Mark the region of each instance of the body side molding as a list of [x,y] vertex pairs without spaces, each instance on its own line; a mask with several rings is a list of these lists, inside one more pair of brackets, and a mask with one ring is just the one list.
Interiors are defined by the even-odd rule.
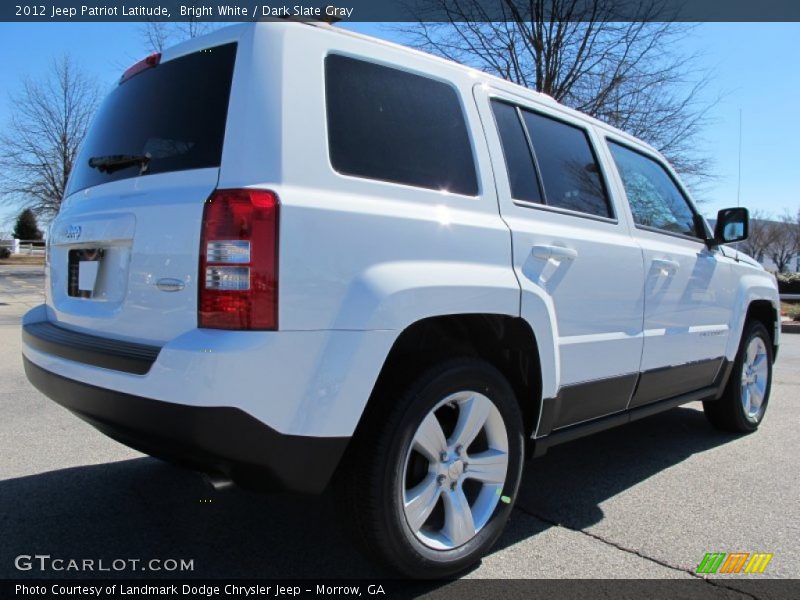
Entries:
[[[541,424],[549,427],[544,434],[535,438],[534,456],[542,456],[552,446],[579,438],[593,433],[641,419],[690,402],[702,400],[707,401],[719,398],[723,392],[730,376],[733,363],[723,358],[697,363],[691,363],[685,366],[693,369],[702,364],[701,372],[711,367],[704,363],[712,363],[716,364],[715,376],[709,385],[699,387],[645,404],[638,405],[603,416],[563,426],[556,425],[560,419],[558,413],[564,398],[568,398],[570,403],[591,397],[599,391],[611,389],[625,390],[629,387],[630,374],[603,380],[568,386],[561,390],[556,398],[543,399]],[[630,389],[633,394],[638,393],[638,386]],[[658,377],[663,369],[657,369]],[[676,378],[676,373],[673,369],[672,376]],[[645,374],[639,376],[640,382]],[[540,426],[539,434],[544,431]],[[610,400],[603,403],[610,405]],[[683,365],[675,369],[683,369]]]

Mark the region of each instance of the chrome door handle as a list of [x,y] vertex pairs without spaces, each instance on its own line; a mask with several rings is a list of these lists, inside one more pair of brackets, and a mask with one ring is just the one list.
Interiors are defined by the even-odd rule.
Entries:
[[652,259],[652,265],[661,271],[665,275],[676,272],[680,266],[680,262],[668,259]]
[[532,253],[534,257],[546,260],[552,258],[564,260],[575,260],[578,256],[578,252],[574,249],[562,246],[548,245],[534,245],[532,248]]

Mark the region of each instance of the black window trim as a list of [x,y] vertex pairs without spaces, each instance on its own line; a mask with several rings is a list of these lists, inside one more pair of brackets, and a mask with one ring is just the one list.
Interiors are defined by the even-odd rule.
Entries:
[[[633,218],[633,211],[620,173],[609,144],[613,143],[654,162],[665,172],[683,198],[693,215],[693,220],[698,216],[702,216],[696,208],[690,197],[680,181],[674,176],[670,167],[656,155],[643,149],[637,148],[634,144],[604,132],[603,136],[616,171],[622,185],[622,190],[625,196],[625,200]],[[678,238],[699,243],[705,246],[706,242],[703,238],[670,231],[656,227],[637,224],[634,219],[632,223],[636,229]]]
[[559,207],[542,204],[523,200],[518,200],[512,199],[512,202],[520,207],[533,209],[576,217],[612,224],[619,224],[618,218],[607,217]]
[[[521,203],[528,206],[547,207],[545,194],[538,162],[528,132],[521,115],[521,108],[515,104],[502,99],[490,97],[490,108],[495,126],[495,130],[500,138],[500,144],[504,159],[505,170],[509,181],[509,190],[512,201],[516,203]],[[512,108],[517,118],[518,124],[522,130],[533,166],[538,191],[542,201],[538,202],[527,200],[522,200],[514,198],[511,188],[511,178],[508,168],[509,163],[499,126],[495,112],[491,105],[495,100]]]
[[[547,211],[613,224],[620,224],[615,204],[611,194],[611,187],[606,171],[600,159],[589,129],[584,123],[576,123],[566,118],[554,115],[539,108],[535,108],[515,100],[510,100],[500,93],[493,93],[489,95],[490,109],[492,100],[496,100],[514,107],[523,130],[534,164],[541,196],[543,201],[539,203],[511,198],[513,203],[522,207]],[[537,156],[521,113],[523,109],[541,116],[578,129],[584,133],[588,145],[599,171],[606,198],[606,203],[612,216],[603,216],[559,207],[548,204]],[[500,133],[495,120],[495,132]],[[500,140],[501,149],[504,153],[502,140]],[[508,174],[506,166],[507,179]]]
[[479,199],[484,196],[483,183],[479,166],[475,139],[467,113],[467,108],[463,100],[460,89],[450,80],[435,76],[395,63],[391,63],[362,55],[333,48],[322,55],[323,86],[326,78],[326,71],[325,62],[328,56],[340,56],[403,72],[447,85],[455,92],[468,135],[477,187],[475,196],[450,191],[446,191],[376,178],[372,178],[344,173],[336,169],[332,163],[328,117],[327,95],[323,89],[324,128],[326,143],[326,159],[331,172],[340,178],[381,185],[389,185],[412,190],[420,190],[425,192],[469,199]]

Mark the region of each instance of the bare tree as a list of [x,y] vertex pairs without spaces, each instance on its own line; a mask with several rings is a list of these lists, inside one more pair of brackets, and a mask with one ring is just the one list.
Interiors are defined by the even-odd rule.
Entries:
[[739,245],[741,250],[755,259],[760,262],[764,261],[765,257],[769,256],[769,250],[771,239],[771,224],[768,216],[764,211],[756,210],[751,213],[748,238]]
[[[787,213],[787,219],[791,224],[792,229],[797,253],[800,255],[800,208],[799,207],[796,213],[793,218],[790,213]],[[800,270],[800,256],[798,258],[798,267]]]
[[157,21],[143,23],[140,29],[141,35],[146,45],[151,52],[161,52],[169,45],[170,31],[174,24]]
[[0,165],[5,171],[0,183],[0,189],[6,197],[4,202],[28,206],[39,216],[49,219],[58,212],[66,186],[79,146],[84,138],[97,105],[98,91],[96,83],[79,68],[67,55],[53,62],[49,75],[39,80],[29,79],[24,82],[20,92],[10,97],[14,110],[6,129],[0,135]]
[[160,53],[166,48],[182,41],[203,35],[212,31],[221,25],[217,23],[202,22],[192,19],[185,22],[172,22],[150,21],[143,24],[140,31],[143,39],[150,51]]
[[798,225],[795,216],[786,212],[779,221],[770,223],[770,233],[769,256],[775,264],[779,272],[785,272],[787,267],[800,251],[799,237],[796,228]]
[[715,100],[703,103],[700,92],[709,84],[709,74],[697,71],[697,56],[679,53],[680,42],[691,32],[692,26],[671,22],[665,0],[644,0],[636,4],[626,0],[504,0],[488,3],[483,0],[408,0],[416,23],[396,27],[414,47],[484,70],[499,77],[544,93],[563,103],[618,127],[650,143],[668,157],[677,170],[696,183],[709,178],[710,160],[698,151],[700,134]]

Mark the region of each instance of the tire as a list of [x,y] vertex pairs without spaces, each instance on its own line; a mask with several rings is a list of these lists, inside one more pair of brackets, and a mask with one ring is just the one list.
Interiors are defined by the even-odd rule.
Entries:
[[[513,391],[499,371],[481,359],[461,358],[441,363],[416,378],[404,391],[373,399],[378,401],[373,410],[365,415],[352,442],[336,482],[341,511],[364,553],[403,575],[416,578],[432,578],[452,575],[475,563],[496,542],[509,518],[520,482],[523,463],[524,438],[522,416]],[[468,424],[483,422],[480,431]],[[479,431],[472,441],[470,432]]]
[[763,324],[757,321],[750,321],[745,326],[739,349],[726,387],[720,399],[703,402],[705,415],[712,425],[720,430],[737,433],[749,433],[756,430],[763,419],[768,404],[772,377],[772,343],[768,332]]

